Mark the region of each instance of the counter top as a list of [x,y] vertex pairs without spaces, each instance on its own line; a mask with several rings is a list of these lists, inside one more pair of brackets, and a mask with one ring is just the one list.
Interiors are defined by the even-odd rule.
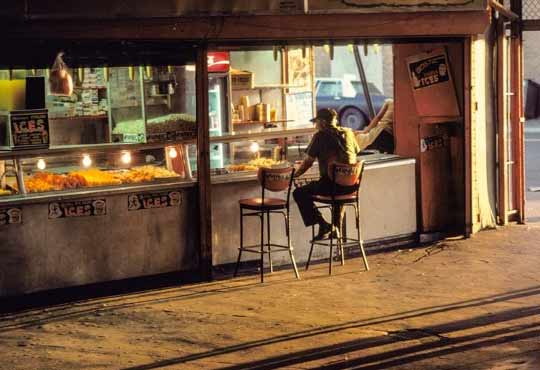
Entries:
[[[357,158],[365,162],[365,171],[373,170],[374,169],[400,165],[413,164],[415,163],[415,159],[411,158],[406,158],[395,155],[377,153],[361,155]],[[222,175],[217,175],[212,177],[212,183],[213,185],[230,183],[252,181],[256,181],[257,177],[254,171],[241,172]],[[318,176],[318,166],[316,163],[304,176],[309,177]]]
[[150,184],[138,184],[118,186],[111,186],[88,188],[74,190],[40,193],[32,193],[24,195],[20,195],[0,197],[0,207],[24,205],[29,204],[44,203],[58,201],[115,195],[137,192],[146,192],[159,191],[171,189],[188,188],[195,186],[197,182],[194,180],[182,180],[180,181],[165,182]]
[[[146,184],[137,184],[117,186],[98,187],[64,191],[41,193],[32,193],[24,195],[20,195],[0,197],[0,207],[40,203],[92,197],[124,194],[136,192],[145,192],[160,191],[170,189],[189,188],[197,185],[197,181],[194,179]],[[404,165],[409,164],[414,164],[415,160],[411,158],[405,158],[395,155],[374,153],[359,156],[360,159],[365,161],[365,170],[368,171],[379,168]],[[212,185],[236,183],[251,181],[256,181],[257,177],[254,171],[242,172],[212,176]],[[318,168],[315,164],[304,176],[311,177],[318,176]]]

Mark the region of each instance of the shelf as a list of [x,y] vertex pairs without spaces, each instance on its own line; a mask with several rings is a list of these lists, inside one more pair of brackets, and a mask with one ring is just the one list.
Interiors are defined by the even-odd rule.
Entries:
[[223,135],[210,137],[210,143],[223,143],[253,140],[273,139],[274,138],[283,138],[308,135],[315,133],[316,129],[310,126],[310,127],[290,129],[266,129],[263,131],[255,132],[247,131],[227,133]]
[[100,86],[86,87],[82,87],[76,86],[72,88],[75,90],[103,90],[108,88],[105,86]]
[[15,151],[0,151],[0,160],[20,158],[33,158],[45,156],[55,156],[76,153],[91,153],[107,151],[138,150],[143,150],[160,149],[167,146],[176,145],[192,144],[196,142],[196,139],[162,143],[139,144],[117,143],[112,143],[89,145],[74,145],[52,146],[47,149],[13,150]]
[[232,124],[233,126],[238,125],[248,125],[267,124],[273,124],[280,123],[293,122],[293,120],[276,120],[274,121],[233,121]]
[[238,90],[259,90],[276,89],[297,88],[304,88],[307,86],[296,85],[276,84],[274,85],[264,85],[256,86],[249,88],[240,88],[232,86],[232,89],[237,91]]
[[61,117],[50,117],[49,119],[50,121],[55,120],[103,120],[108,119],[108,115],[95,115],[91,116],[81,116]]

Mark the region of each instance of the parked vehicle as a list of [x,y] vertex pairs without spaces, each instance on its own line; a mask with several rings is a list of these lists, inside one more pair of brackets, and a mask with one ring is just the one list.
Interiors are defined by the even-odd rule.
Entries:
[[[368,105],[363,90],[361,82],[335,78],[318,78],[316,81],[316,101],[317,109],[326,108],[332,108],[338,112],[340,124],[344,127],[348,127],[355,130],[361,130],[370,122]],[[372,84],[368,82],[368,86],[375,112],[379,111],[387,98]]]

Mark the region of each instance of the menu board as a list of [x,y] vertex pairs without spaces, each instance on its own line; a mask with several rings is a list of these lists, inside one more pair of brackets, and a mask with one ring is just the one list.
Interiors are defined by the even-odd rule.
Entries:
[[48,218],[51,219],[98,216],[103,216],[107,214],[107,204],[106,199],[92,199],[90,200],[81,200],[71,201],[53,202],[49,203],[49,211]]
[[49,132],[48,111],[45,109],[40,109],[38,110],[29,110],[11,111],[10,114],[11,148],[16,149],[45,148],[49,147]]
[[22,210],[19,208],[0,208],[0,226],[17,224],[21,224],[22,222]]
[[133,211],[149,209],[164,208],[179,206],[182,202],[182,194],[178,191],[167,191],[165,192],[142,193],[130,194],[128,197],[128,211]]

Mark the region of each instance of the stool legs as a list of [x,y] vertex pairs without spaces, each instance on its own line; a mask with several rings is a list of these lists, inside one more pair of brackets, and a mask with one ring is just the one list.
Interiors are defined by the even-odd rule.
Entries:
[[287,239],[288,249],[291,260],[294,270],[295,275],[297,279],[300,279],[300,277],[296,263],[293,253],[293,249],[291,240],[290,225],[290,218],[288,213],[284,215],[284,216],[286,220],[286,229]]
[[357,237],[359,241],[359,244],[363,259],[364,264],[367,271],[369,271],[369,267],[363,244],[363,241],[361,233],[360,217],[359,210],[359,206],[357,203],[354,208],[355,208],[356,223],[357,231]]
[[329,263],[329,275],[333,274],[332,273],[332,268],[333,250],[334,232],[333,233],[334,221],[334,206],[333,204],[331,208],[332,228],[330,234],[330,244]]
[[236,277],[237,275],[239,266],[241,259],[243,248],[243,211],[241,207],[240,210],[240,247],[237,262],[235,268],[234,275],[232,276]]
[[313,224],[311,227],[312,232],[311,245],[309,253],[308,258],[306,265],[305,270],[308,270],[310,262],[311,259],[314,246],[314,239],[315,235],[314,226]]
[[265,282],[264,281],[264,213],[261,213],[260,216],[261,225],[260,230],[260,275],[261,283]]
[[266,213],[267,221],[267,240],[268,252],[268,256],[269,262],[270,272],[273,273],[273,267],[271,253],[271,241],[270,216],[270,212],[268,212]]

